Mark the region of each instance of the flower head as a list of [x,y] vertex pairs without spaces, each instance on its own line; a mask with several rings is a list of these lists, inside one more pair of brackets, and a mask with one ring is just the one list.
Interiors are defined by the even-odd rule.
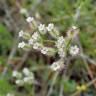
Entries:
[[41,50],[42,55],[43,54],[47,54],[48,50],[48,48],[47,47],[43,47]]
[[74,56],[78,55],[80,50],[76,44],[75,46],[71,46],[70,50],[69,50],[71,55]]
[[44,31],[45,29],[45,24],[40,24],[38,27],[39,31]]
[[23,80],[17,80],[14,82],[18,85],[22,86],[24,84]]
[[66,55],[64,50],[66,46],[64,37],[62,35],[61,38],[60,36],[56,42],[56,46],[58,50],[58,53],[60,57],[64,58],[65,56]]
[[56,47],[59,48],[66,46],[65,45],[65,40],[63,36],[57,38],[59,39],[56,41]]
[[30,74],[30,72],[28,68],[24,68],[23,71],[23,72],[25,76],[29,76]]
[[37,49],[38,50],[39,48],[40,50],[42,45],[39,43],[37,42],[33,44],[33,49]]
[[55,24],[52,23],[48,24],[49,25],[45,28],[49,31],[52,31],[54,29],[54,25]]
[[29,23],[30,23],[35,19],[32,17],[27,17],[26,21]]
[[30,77],[24,77],[24,83],[32,84],[32,83],[34,79],[34,77],[32,76],[28,76]]
[[24,33],[22,29],[19,33],[19,37],[23,37]]
[[45,24],[40,24],[38,27],[39,32],[44,35],[45,33],[46,35],[46,29]]
[[39,36],[38,32],[34,32],[33,36],[32,34],[32,39],[35,40],[39,39],[40,35]]
[[12,76],[17,78],[21,78],[22,76],[22,74],[21,73],[17,71],[13,71]]
[[27,10],[25,8],[21,8],[20,11],[21,14],[27,14]]
[[72,26],[72,27],[74,30],[78,28],[76,26]]
[[64,61],[61,59],[55,62],[53,62],[53,64],[49,67],[54,71],[56,71],[61,69],[62,67],[63,69],[64,63],[63,65]]
[[28,40],[28,44],[31,45],[33,45],[34,41],[32,38]]
[[59,66],[58,62],[54,62],[50,67],[51,69],[55,71],[59,69],[60,69],[60,64]]
[[63,48],[59,48],[58,51],[59,56],[62,58],[63,58],[67,55],[66,54]]
[[39,33],[35,32],[35,34],[34,32],[31,38],[31,39],[28,40],[28,44],[31,45],[33,45],[33,48],[36,49],[38,49],[36,48],[40,46],[39,42],[38,44],[37,42],[40,38],[40,37]]
[[21,41],[23,42],[21,42],[18,44],[18,48],[24,48],[25,44],[26,46],[25,42]]

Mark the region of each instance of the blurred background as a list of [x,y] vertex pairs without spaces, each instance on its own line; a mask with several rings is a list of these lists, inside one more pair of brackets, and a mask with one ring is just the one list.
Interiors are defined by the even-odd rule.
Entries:
[[[96,0],[0,0],[0,96],[7,96],[6,94],[11,92],[15,94],[14,96],[71,96],[76,90],[76,85],[88,82],[93,79],[96,78],[96,29]],[[63,35],[64,37],[66,32],[70,26],[74,25],[78,26],[79,30],[80,31],[76,41],[82,51],[82,55],[76,58],[69,58],[68,63],[70,65],[68,69],[68,75],[65,77],[63,77],[63,70],[58,74],[52,73],[47,69],[47,65],[51,64],[57,58],[53,57],[48,57],[44,55],[41,54],[41,53],[30,50],[29,51],[25,51],[18,49],[18,44],[19,40],[18,35],[19,31],[23,29],[23,30],[30,31],[30,29],[28,26],[28,22],[27,24],[25,20],[27,16],[32,16],[39,22],[47,24],[51,22],[54,23],[54,24]],[[12,72],[13,70],[17,70],[21,71],[24,67],[26,67],[30,68],[33,73],[35,74],[35,78],[38,83],[34,84],[31,86],[18,86],[13,82],[15,81],[12,77]],[[96,96],[96,83],[95,83],[90,86],[86,92],[82,92],[75,96]],[[31,95],[30,94],[31,91]]]

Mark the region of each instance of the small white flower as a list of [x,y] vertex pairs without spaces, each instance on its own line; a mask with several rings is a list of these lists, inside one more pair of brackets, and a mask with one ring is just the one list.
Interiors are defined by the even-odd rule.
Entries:
[[23,81],[24,79],[24,82],[28,82],[29,80],[29,78],[28,77],[24,77]]
[[22,86],[24,83],[24,81],[22,80],[17,80],[14,82],[18,85]]
[[57,38],[59,39],[57,40],[56,43],[57,48],[60,48],[65,46],[65,40],[63,36]]
[[64,50],[66,46],[66,44],[65,40],[63,36],[61,36],[61,38],[60,36],[56,42],[56,46],[58,50],[58,53],[60,57],[64,58],[65,56],[66,55]]
[[53,71],[57,71],[63,68],[64,66],[64,61],[65,60],[61,59],[55,62],[53,62],[53,63],[50,67]]
[[51,23],[47,25],[49,26],[45,28],[49,31],[52,31],[54,29],[54,25],[55,24]]
[[48,48],[47,47],[43,47],[41,51],[42,54],[47,54],[48,50]]
[[23,42],[21,42],[18,44],[18,48],[23,48],[25,46],[25,42],[21,41]]
[[16,96],[14,94],[10,93],[9,93],[5,96]]
[[45,29],[45,24],[40,24],[38,27],[39,31],[44,31]]
[[76,26],[72,26],[72,27],[74,30],[78,28]]
[[71,55],[74,56],[78,55],[80,50],[76,44],[75,46],[71,46],[70,50],[69,50]]
[[26,21],[29,23],[30,23],[35,19],[32,17],[27,17]]
[[19,33],[19,37],[23,37],[24,33],[22,29]]
[[22,76],[22,74],[17,71],[13,71],[12,76],[17,78],[21,78]]
[[58,43],[63,44],[61,43],[65,42],[65,40],[63,36],[59,37],[58,38]]
[[27,10],[25,8],[21,8],[20,11],[21,14],[27,14]]
[[34,77],[32,76],[28,77],[24,77],[23,81],[24,79],[24,83],[27,83],[32,84],[32,83],[34,79]]
[[38,32],[34,32],[34,34],[32,36],[33,39],[35,40],[39,39],[40,35],[39,36]]
[[28,43],[29,45],[33,45],[34,41],[32,38],[30,39],[29,39]]
[[13,71],[13,72],[12,76],[15,77],[17,76],[18,72],[17,71]]
[[35,32],[35,34],[34,32],[31,39],[29,39],[28,43],[29,45],[33,45],[40,37],[41,36],[37,33],[39,32]]
[[34,43],[33,48],[34,49],[40,49],[41,47],[41,43],[40,45],[37,41],[37,43]]
[[30,74],[30,72],[28,68],[24,68],[23,71],[24,75],[29,76]]
[[59,56],[63,58],[66,56],[65,51],[64,52],[63,48],[60,48],[58,51]]
[[55,62],[49,67],[54,71],[56,71],[60,69],[61,68],[58,62],[59,61]]

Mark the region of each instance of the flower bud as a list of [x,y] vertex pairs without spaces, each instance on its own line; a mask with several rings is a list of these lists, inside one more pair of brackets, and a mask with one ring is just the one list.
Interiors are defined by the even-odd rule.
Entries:
[[32,84],[34,79],[34,77],[32,76],[28,77],[24,77],[24,83],[28,84]]
[[30,72],[28,68],[24,68],[23,71],[23,72],[25,76],[29,76],[30,74]]
[[16,80],[16,82],[15,83],[20,86],[24,85],[24,81],[22,80]]
[[51,70],[56,71],[57,71],[63,68],[64,66],[64,61],[65,60],[61,59],[55,62],[52,62],[54,63],[50,66]]
[[54,25],[55,24],[52,23],[48,24],[48,26],[46,28],[49,33],[53,38],[57,38],[59,35],[59,33],[54,26]]
[[20,11],[21,14],[26,15],[28,14],[27,9],[25,8],[21,8]]
[[17,71],[13,71],[12,76],[17,78],[21,78],[22,76],[22,74],[21,73]]

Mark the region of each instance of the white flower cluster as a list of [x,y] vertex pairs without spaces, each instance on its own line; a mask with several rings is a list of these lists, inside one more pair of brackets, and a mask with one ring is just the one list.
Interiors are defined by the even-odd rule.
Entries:
[[29,23],[30,23],[35,19],[33,17],[29,17],[25,20]]
[[[24,48],[26,44],[27,45],[32,46],[32,48],[36,50],[41,52],[41,53],[45,55],[45,54],[48,55],[52,56],[56,54],[57,52],[59,56],[59,58],[64,60],[65,56],[66,58],[69,52],[70,54],[70,55],[74,56],[78,55],[80,50],[79,49],[77,45],[73,46],[71,46],[71,41],[74,37],[74,34],[77,32],[75,32],[77,28],[78,27],[72,26],[72,27],[68,32],[66,37],[60,36],[60,35],[54,26],[54,24],[53,23],[49,23],[47,27],[46,28],[45,24],[39,24],[39,27],[38,24],[35,24],[38,26],[34,26],[37,28],[32,28],[35,29],[35,33],[34,30],[33,31],[32,37],[31,35],[30,37],[27,33],[27,37],[29,37],[28,39],[28,43],[26,43],[23,41],[20,43],[18,45],[19,48]],[[53,70],[57,70],[61,68],[59,67],[63,64],[60,63],[61,60],[54,62],[51,66],[51,70],[53,67]],[[33,17],[29,17],[25,20],[29,23],[31,23],[35,20],[34,19]],[[44,46],[48,44],[44,42],[46,41],[48,41],[54,44],[52,45],[55,47],[50,47]],[[19,33],[19,37],[24,37],[25,33],[21,30]],[[44,38],[45,35],[47,35],[50,34],[50,36],[54,38],[50,40],[48,39],[51,38],[48,36],[45,37],[49,37],[49,38]],[[46,34],[47,32],[48,34]]]
[[41,51],[42,54],[47,54],[48,50],[48,48],[47,47],[43,47]]
[[23,40],[22,42],[21,42],[18,44],[18,48],[24,48],[26,44],[25,43]]
[[[34,74],[31,72],[30,72],[28,68],[24,68],[22,72],[23,73],[21,73],[17,71],[13,71],[13,72],[12,76],[16,78],[17,80],[14,82],[18,85],[21,86],[25,84],[32,84],[34,80]],[[23,76],[24,76],[24,77],[23,78]]]
[[66,54],[65,52],[66,44],[65,40],[63,36],[60,37],[59,36],[56,42],[56,46],[58,50],[58,53],[61,58],[64,58]]
[[79,54],[80,50],[76,44],[75,46],[71,46],[70,49],[70,54],[73,56],[75,56]]
[[49,67],[54,71],[56,71],[62,69],[64,65],[64,60],[61,59],[55,62],[53,62],[53,64]]
[[24,33],[22,29],[19,33],[19,37],[23,37]]
[[41,32],[43,33],[41,34],[46,34],[47,30],[49,32],[53,30],[54,29],[54,25],[55,24],[52,23],[48,24],[47,28],[45,25],[46,24],[41,24],[38,26],[38,30]]
[[33,45],[35,43],[39,40],[40,36],[37,32],[34,32],[32,36],[29,40],[29,42],[28,40],[29,45]]
[[20,78],[22,77],[22,74],[19,72],[15,70],[14,70],[12,74],[13,77]]
[[55,24],[51,23],[47,25],[49,26],[45,28],[49,31],[49,32],[53,30],[54,29],[54,25]]
[[[23,41],[18,44],[18,48],[23,48],[28,45],[33,47],[33,49],[41,51],[42,54],[47,54],[51,48],[50,48],[43,46],[42,42],[40,42],[42,39],[40,34],[44,34],[43,35],[47,33],[48,31],[52,31],[54,29],[54,25],[52,23],[48,24],[47,28],[45,25],[46,24],[41,24],[36,28],[38,28],[37,32],[35,32],[31,35],[33,36],[28,36],[31,38],[28,39],[28,43],[26,43]],[[26,34],[22,29],[19,33],[19,37],[25,37]],[[34,18],[33,17],[29,17],[25,20],[29,23],[33,22]],[[52,53],[51,51],[50,53]],[[27,33],[27,35],[28,35],[28,34]]]
[[24,79],[23,79],[25,83],[33,84],[32,83],[32,82],[34,79],[34,74],[31,72],[30,72],[28,68],[24,68],[23,71],[24,76],[25,75]]
[[[61,38],[60,36],[56,42],[56,46],[58,50],[58,53],[61,58],[64,58],[66,55],[66,51],[65,53],[66,47],[66,38],[65,40],[63,36],[61,36]],[[77,45],[73,46],[71,46],[69,50],[69,53],[73,56],[75,56],[79,54],[79,49]]]
[[45,25],[46,24],[40,24],[38,27],[39,32],[42,34],[46,34],[47,32]]

